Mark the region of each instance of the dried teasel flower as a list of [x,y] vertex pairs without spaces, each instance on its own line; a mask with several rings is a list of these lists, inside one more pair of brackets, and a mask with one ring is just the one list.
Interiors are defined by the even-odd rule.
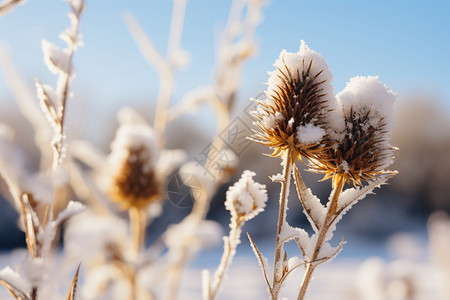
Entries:
[[111,146],[112,151],[108,158],[108,168],[111,173],[107,175],[108,179],[107,189],[113,200],[119,204],[121,208],[125,210],[131,207],[142,209],[152,202],[162,200],[161,180],[158,175],[156,166],[159,156],[159,147],[156,133],[149,126],[142,124],[122,124],[117,131],[115,139]]
[[240,180],[230,187],[226,194],[225,208],[229,210],[233,218],[242,218],[246,221],[252,219],[262,211],[263,211],[267,201],[267,193],[265,185],[256,182],[252,179],[256,174],[248,170],[247,170],[242,173]]
[[342,108],[345,122],[344,127],[328,135],[330,139],[330,146],[316,159],[312,160],[312,171],[325,174],[324,180],[333,177],[333,187],[338,181],[343,180],[348,183],[352,182],[354,186],[362,185],[362,181],[368,182],[380,174],[387,173],[384,169],[393,163],[393,152],[396,148],[392,147],[389,143],[391,132],[394,126],[392,114],[396,95],[376,78],[371,76],[365,77],[358,76],[351,79],[347,84],[344,90],[337,95],[338,101]]
[[281,157],[286,150],[290,149],[295,153],[294,158],[298,155],[300,160],[304,157],[308,159],[323,151],[323,141],[329,121],[327,117],[328,113],[333,110],[336,104],[333,88],[331,84],[333,77],[324,58],[316,52],[309,49],[303,40],[298,53],[290,53],[283,50],[274,65],[276,70],[270,73],[266,94],[266,99],[258,101],[258,108],[253,114],[257,119],[256,125],[259,129],[253,137],[256,142],[272,147],[274,151],[271,155]]

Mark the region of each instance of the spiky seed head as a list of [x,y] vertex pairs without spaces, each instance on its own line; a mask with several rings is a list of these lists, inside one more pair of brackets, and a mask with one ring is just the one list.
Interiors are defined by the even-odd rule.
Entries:
[[259,105],[253,114],[257,120],[255,124],[259,129],[252,138],[257,142],[266,145],[274,149],[272,156],[281,156],[288,149],[292,150],[301,158],[309,158],[322,151],[323,146],[322,141],[325,136],[328,124],[327,115],[336,105],[333,89],[331,85],[333,77],[324,58],[319,54],[309,49],[306,43],[302,41],[299,53],[289,53],[283,50],[274,65],[277,69],[270,74],[264,100],[257,101]]
[[112,151],[109,157],[110,168],[112,171],[110,175],[109,186],[109,193],[114,201],[120,205],[121,209],[127,210],[131,207],[144,208],[153,201],[158,201],[162,199],[162,195],[161,183],[155,168],[159,153],[156,135],[151,128],[145,125],[122,125],[118,130],[114,141],[112,145]]
[[311,170],[325,174],[324,180],[332,177],[334,187],[338,181],[343,180],[356,186],[374,179],[377,175],[387,173],[386,169],[393,161],[393,148],[389,143],[391,132],[394,126],[392,118],[393,106],[396,97],[394,93],[380,82],[377,77],[353,77],[343,91],[337,95],[338,101],[341,105],[344,117],[344,126],[341,130],[331,133],[327,136],[329,145],[321,155],[312,161],[313,165]]

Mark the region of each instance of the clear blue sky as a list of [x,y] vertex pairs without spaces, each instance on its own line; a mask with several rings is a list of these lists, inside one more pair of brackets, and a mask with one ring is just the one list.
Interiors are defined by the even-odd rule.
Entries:
[[[256,32],[260,47],[259,54],[248,63],[244,71],[240,107],[251,96],[264,89],[268,71],[273,69],[272,65],[282,49],[293,52],[298,50],[300,40],[304,39],[311,48],[321,53],[327,60],[335,77],[334,85],[337,92],[341,90],[349,78],[358,75],[379,75],[381,80],[398,93],[419,92],[431,93],[450,108],[450,1],[410,1],[404,0],[360,1],[334,1],[273,0],[263,11],[264,21]],[[160,51],[165,51],[171,16],[172,1],[166,0],[139,1],[87,0],[87,8],[82,20],[81,30],[86,45],[75,54],[76,77],[73,87],[73,92],[94,108],[115,108],[136,101],[154,101],[157,93],[158,83],[155,73],[143,60],[121,18],[124,11],[132,12]],[[57,36],[69,24],[65,14],[69,10],[67,2],[55,0],[30,0],[22,6],[0,19],[0,45],[8,47],[20,71],[32,85],[35,76],[47,83],[54,83],[55,77],[46,68],[43,62],[40,39],[44,37],[50,41],[63,45]],[[183,93],[211,81],[215,49],[220,31],[224,27],[231,1],[219,0],[188,0],[182,47],[191,54],[191,65],[178,73],[173,101],[177,101]],[[0,102],[11,96],[0,76]]]

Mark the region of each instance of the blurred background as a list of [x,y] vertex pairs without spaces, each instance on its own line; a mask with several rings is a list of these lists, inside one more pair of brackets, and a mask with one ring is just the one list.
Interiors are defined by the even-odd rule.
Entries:
[[[281,50],[297,53],[301,39],[325,57],[334,75],[335,93],[343,89],[350,78],[359,75],[378,75],[380,80],[399,95],[395,110],[396,127],[391,145],[399,147],[393,169],[400,171],[387,185],[357,204],[338,226],[338,238],[344,234],[349,242],[340,256],[366,258],[372,256],[395,257],[397,244],[419,248],[413,257],[420,260],[427,258],[428,245],[427,220],[432,213],[438,211],[450,212],[450,110],[450,18],[450,3],[446,1],[322,1],[272,0],[263,8],[261,23],[256,30],[257,53],[244,66],[233,114],[250,127],[251,119],[246,112],[251,99],[265,89],[265,83]],[[116,115],[120,107],[129,106],[139,110],[148,121],[152,121],[159,85],[157,73],[143,59],[123,20],[124,13],[131,12],[161,53],[166,53],[173,1],[132,1],[88,0],[86,10],[81,19],[81,31],[85,44],[74,56],[75,77],[71,90],[75,93],[68,106],[68,137],[88,139],[107,154],[117,126]],[[47,69],[42,58],[41,39],[45,38],[58,45],[64,45],[56,37],[68,24],[68,3],[52,0],[30,0],[9,14],[0,18],[0,47],[6,61],[13,64],[30,90],[34,92],[34,78],[38,77],[41,82],[54,84],[56,78]],[[220,35],[226,26],[231,1],[189,0],[187,4],[181,46],[189,55],[189,63],[176,73],[172,104],[178,103],[186,93],[212,82]],[[253,143],[239,154],[239,169],[231,181],[238,178],[242,170],[249,169],[257,173],[257,180],[268,185],[269,195],[268,209],[245,227],[257,239],[273,243],[279,186],[270,183],[269,176],[280,172],[279,160],[262,155],[270,150]],[[167,147],[188,150],[190,158],[195,158],[210,143],[215,131],[215,115],[207,108],[201,108],[195,115],[182,117],[168,126]],[[38,160],[38,151],[34,145],[32,128],[20,114],[8,81],[11,71],[3,62],[0,80],[0,121],[14,128],[18,141],[34,159]],[[6,201],[0,200],[0,248],[7,249],[25,245],[24,236],[16,227],[17,215]],[[170,223],[180,221],[189,211],[189,207],[179,207],[168,201],[164,208],[164,212],[149,230],[150,241]],[[226,230],[229,216],[223,205],[226,184],[213,200],[208,218],[220,221]],[[322,200],[329,196],[329,183],[318,183],[319,177],[305,172],[305,182]],[[307,226],[298,201],[291,201],[287,219],[293,226]]]

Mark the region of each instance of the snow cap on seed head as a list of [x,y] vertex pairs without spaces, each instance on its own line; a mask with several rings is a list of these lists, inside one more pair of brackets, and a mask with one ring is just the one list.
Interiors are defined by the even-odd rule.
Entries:
[[395,124],[393,120],[393,105],[396,99],[396,94],[378,80],[378,77],[369,76],[365,77],[359,76],[351,79],[343,90],[336,97],[343,113],[344,125],[336,134],[333,146],[329,147],[322,158],[314,161],[315,166],[311,169],[317,172],[326,174],[324,180],[333,176],[333,185],[339,179],[343,179],[347,182],[352,181],[355,186],[374,179],[377,175],[389,172],[384,169],[393,163],[393,153],[394,147],[390,145],[390,136]]
[[341,127],[342,118],[336,117],[329,118],[331,111],[340,112],[336,108],[337,104],[332,85],[333,77],[325,60],[320,54],[312,50],[302,40],[300,50],[296,53],[290,53],[283,49],[274,65],[276,67],[275,71],[269,73],[268,87],[265,93],[266,99],[258,102],[258,108],[253,114],[257,119],[256,124],[259,130],[254,136],[254,140],[271,147],[274,149],[273,156],[281,156],[288,149],[293,150],[300,158],[304,157],[308,158],[312,157],[323,148],[322,142],[326,135],[328,126]]

